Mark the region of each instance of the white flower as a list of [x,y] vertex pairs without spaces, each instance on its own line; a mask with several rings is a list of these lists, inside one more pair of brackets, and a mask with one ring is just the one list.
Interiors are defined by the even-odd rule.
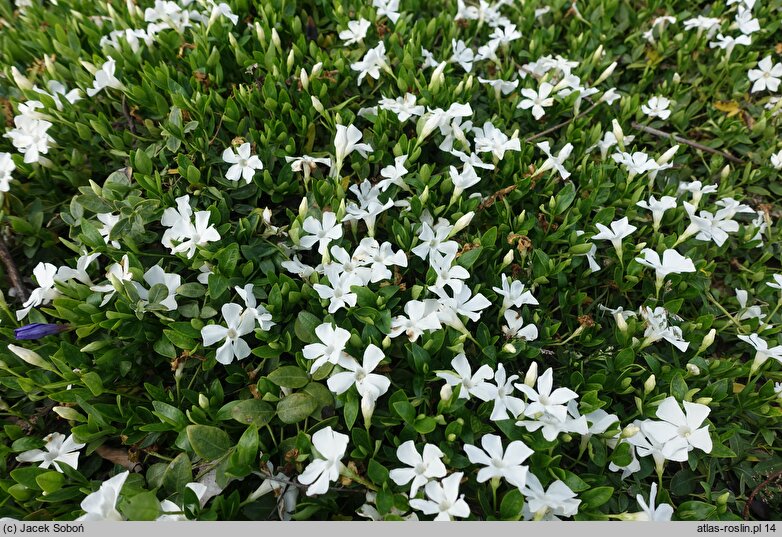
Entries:
[[439,482],[431,481],[426,484],[425,489],[427,500],[415,499],[410,500],[410,506],[415,509],[420,510],[429,515],[436,514],[435,521],[452,521],[454,517],[467,518],[470,514],[469,506],[463,499],[464,495],[459,495],[459,487],[463,472],[456,472]]
[[714,214],[707,211],[700,211],[699,215],[695,214],[696,207],[686,202],[682,202],[691,221],[688,227],[677,241],[678,243],[695,233],[695,239],[702,241],[713,241],[716,245],[721,247],[729,237],[729,232],[737,232],[739,229],[739,223],[730,219],[723,213]]
[[538,328],[533,324],[525,325],[521,313],[514,310],[509,309],[504,312],[504,317],[506,321],[507,325],[502,327],[503,334],[508,338],[521,339],[525,341],[533,341],[537,339],[538,335]]
[[441,460],[444,454],[435,444],[425,444],[423,450],[423,456],[416,450],[414,440],[409,440],[400,445],[397,449],[396,454],[399,461],[409,466],[409,468],[392,469],[388,476],[398,485],[404,485],[412,481],[409,496],[413,499],[420,487],[426,485],[431,479],[446,477],[446,468]]
[[75,520],[77,521],[119,521],[123,520],[122,515],[116,510],[116,504],[121,490],[129,474],[129,471],[125,471],[109,479],[101,484],[99,490],[90,494],[81,502],[80,506],[86,513]]
[[414,342],[425,331],[441,330],[441,324],[438,318],[437,311],[439,305],[438,300],[428,299],[423,301],[411,300],[406,303],[404,309],[406,316],[400,315],[393,318],[391,322],[391,329],[388,336],[392,338],[397,337],[403,333],[407,335],[409,341]]
[[480,182],[480,178],[473,167],[469,164],[465,164],[460,173],[455,166],[450,166],[449,173],[451,181],[454,187],[451,198],[452,200],[456,200],[462,194],[464,190],[471,187]]
[[306,345],[303,349],[304,357],[309,360],[314,360],[311,366],[311,372],[314,372],[324,364],[329,363],[335,364],[347,360],[348,356],[344,351],[345,346],[350,338],[350,332],[341,328],[328,323],[324,323],[315,328],[315,334],[321,342]]
[[737,337],[754,347],[756,351],[753,363],[751,367],[751,371],[754,372],[770,358],[773,358],[781,363],[782,363],[782,345],[777,345],[773,347],[769,347],[768,343],[757,334],[753,333],[748,336],[739,334]]
[[330,158],[318,158],[304,155],[300,157],[294,157],[286,156],[285,158],[286,162],[290,163],[292,171],[303,173],[305,183],[308,183],[311,173],[316,170],[317,164],[322,164],[330,168],[332,164]]
[[394,276],[387,267],[392,266],[407,267],[407,257],[404,251],[400,250],[394,252],[391,243],[387,242],[380,244],[372,237],[366,237],[361,240],[352,257],[355,263],[364,265],[368,264],[371,274],[369,281],[375,283],[384,280],[390,279]]
[[[183,506],[178,505],[170,500],[164,500],[160,502],[160,509],[163,514],[157,517],[155,521],[186,521],[187,517],[183,514]],[[207,487],[201,483],[195,482],[190,482],[185,485],[186,489],[192,490],[195,494],[202,508],[205,506],[209,498],[207,494]]]
[[660,167],[654,160],[650,159],[646,153],[638,151],[631,154],[624,152],[616,153],[612,155],[613,160],[625,167],[628,172],[628,181],[631,181],[637,175],[647,172],[651,172],[656,170]]
[[563,163],[570,155],[572,153],[573,147],[572,143],[567,143],[560,151],[556,157],[552,155],[549,142],[547,141],[536,143],[538,148],[542,150],[547,155],[547,160],[537,169],[537,173],[541,173],[550,169],[556,169],[562,178],[566,179],[570,176],[570,172],[564,168]]
[[395,24],[400,16],[399,9],[399,0],[373,0],[372,5],[376,9],[376,13],[378,18],[385,16]]
[[216,359],[221,364],[228,365],[236,359],[241,360],[249,356],[251,351],[249,345],[243,340],[242,336],[252,333],[255,323],[255,317],[251,315],[242,315],[243,309],[241,305],[233,303],[227,303],[222,306],[221,311],[227,327],[215,324],[204,326],[201,330],[204,346],[210,346],[219,341],[224,340],[223,345],[217,350]]
[[638,493],[636,500],[643,511],[630,515],[632,520],[641,521],[665,522],[670,521],[673,513],[673,509],[671,505],[664,503],[660,504],[655,507],[655,502],[657,494],[657,483],[653,482],[650,489],[649,503],[647,504],[642,495]]
[[315,217],[311,216],[306,219],[302,226],[303,230],[310,234],[300,238],[300,242],[301,246],[308,249],[318,242],[318,251],[322,254],[326,254],[330,241],[338,239],[342,237],[342,226],[337,221],[335,213],[325,210],[322,214],[322,220],[318,221]]
[[735,21],[739,29],[745,35],[741,37],[747,37],[751,34],[760,30],[760,25],[758,19],[753,17],[751,9],[740,6],[735,17]]
[[479,82],[491,86],[494,90],[498,100],[499,100],[500,95],[507,95],[514,91],[519,86],[519,80],[508,81],[501,79],[485,79],[481,77],[478,77]]
[[[670,440],[677,437],[686,441],[687,451],[698,449],[710,454],[712,448],[712,440],[708,431],[708,426],[700,427],[710,412],[709,406],[683,401],[685,411],[684,413],[674,397],[670,396],[661,402],[656,412],[657,417],[664,421],[658,422],[654,421],[648,422],[646,430],[659,442],[667,444]],[[670,460],[687,460],[686,452],[682,458],[674,459],[667,455],[667,450],[663,447],[663,454]]]
[[521,93],[526,99],[521,100],[516,107],[524,110],[531,109],[534,118],[538,120],[545,115],[545,107],[549,107],[553,105],[554,101],[550,96],[553,86],[547,82],[543,82],[536,93],[535,89],[525,88],[521,89]]
[[116,63],[114,59],[109,56],[100,69],[95,72],[94,77],[93,87],[86,90],[87,96],[92,97],[105,88],[111,88],[123,90],[124,86],[115,76]]
[[622,240],[634,232],[638,228],[630,224],[628,218],[625,217],[619,220],[611,222],[610,229],[604,225],[599,223],[594,224],[601,231],[592,236],[592,240],[610,240],[619,258],[622,259]]
[[102,307],[106,305],[115,293],[114,279],[119,286],[124,281],[132,282],[133,276],[129,269],[129,259],[126,253],[119,263],[114,263],[107,268],[106,277],[110,282],[105,285],[95,285],[90,287],[90,290],[100,293],[106,293],[100,305]]
[[553,482],[546,491],[540,481],[534,474],[528,473],[526,486],[520,490],[526,499],[524,507],[525,519],[535,518],[537,520],[555,519],[559,516],[569,517],[577,514],[581,501],[576,499],[576,495],[565,483],[560,480]]
[[673,249],[666,249],[663,253],[662,260],[657,252],[648,248],[644,248],[641,253],[644,256],[635,258],[637,262],[648,267],[656,269],[656,284],[658,291],[661,287],[666,276],[670,274],[677,274],[695,272],[696,270],[691,259],[683,256]]
[[334,313],[341,308],[354,307],[358,298],[356,294],[352,292],[350,288],[355,285],[362,285],[361,281],[355,274],[343,273],[339,273],[339,267],[332,264],[323,269],[329,282],[329,286],[322,284],[314,284],[313,287],[320,297],[322,299],[329,301],[328,313]]
[[[168,241],[172,254],[180,253],[184,252],[189,260],[193,257],[198,246],[204,246],[210,242],[220,241],[221,237],[213,224],[209,225],[209,220],[212,214],[208,211],[197,211],[194,216],[194,222],[187,221],[186,232],[177,237],[173,237],[169,236]],[[181,241],[175,246],[171,243],[171,239]]]
[[17,311],[16,316],[18,321],[24,318],[32,308],[47,304],[60,295],[60,293],[55,287],[55,277],[58,271],[57,267],[50,263],[39,262],[33,270],[33,274],[39,286],[31,292],[29,298],[23,305],[23,309]]
[[41,462],[40,468],[48,469],[52,464],[58,472],[63,472],[58,463],[64,463],[74,469],[78,469],[79,450],[87,445],[75,441],[72,434],[67,437],[60,433],[52,433],[45,437],[46,444],[44,447],[46,451],[35,449],[24,452],[17,456],[16,460],[20,462]]
[[344,393],[355,384],[357,390],[362,399],[366,400],[374,406],[374,402],[387,392],[390,385],[390,379],[383,375],[372,373],[385,357],[383,351],[373,344],[369,344],[364,352],[362,364],[359,364],[353,357],[347,357],[341,360],[339,364],[346,371],[334,374],[328,379],[327,384],[330,390],[337,395]]
[[235,153],[232,147],[226,148],[222,154],[222,158],[224,162],[232,164],[226,174],[227,179],[233,181],[238,181],[240,177],[244,179],[247,184],[251,182],[257,170],[263,170],[263,165],[258,156],[251,154],[251,145],[248,141],[238,147]]
[[719,29],[721,23],[720,19],[707,17],[700,15],[698,16],[684,21],[684,26],[686,30],[697,29],[699,33],[705,29],[709,38]]
[[644,334],[644,340],[641,346],[646,346],[662,339],[667,341],[683,352],[687,350],[690,343],[684,340],[681,328],[674,326],[669,326],[668,321],[668,312],[662,307],[657,306],[654,310],[645,306],[641,306],[640,313],[647,325]]
[[381,109],[387,110],[396,114],[399,121],[404,122],[415,116],[422,116],[425,111],[425,107],[420,105],[416,105],[417,98],[413,93],[406,92],[404,96],[394,99],[382,97],[378,104]]
[[501,310],[503,312],[512,306],[518,308],[525,304],[534,305],[538,305],[538,302],[529,290],[526,290],[524,284],[517,280],[509,280],[506,274],[501,274],[501,288],[495,287],[492,288],[497,294],[503,296],[503,300]]
[[688,452],[686,440],[680,436],[675,436],[667,441],[658,441],[649,429],[649,425],[655,423],[654,420],[647,420],[641,421],[635,420],[634,425],[639,428],[635,435],[627,438],[627,442],[634,446],[638,456],[643,457],[651,455],[653,457],[657,471],[661,473],[666,460],[686,461]]
[[665,97],[659,96],[652,96],[646,104],[641,106],[642,112],[651,118],[658,117],[662,119],[666,119],[670,116],[671,112],[669,108],[671,101]]
[[12,178],[11,174],[16,170],[16,166],[12,159],[11,153],[0,152],[0,192],[8,192],[10,189],[9,182]]
[[402,155],[395,158],[394,164],[385,167],[381,170],[380,175],[385,178],[377,183],[377,187],[383,192],[388,189],[389,186],[394,185],[408,191],[411,189],[404,183],[403,176],[409,172],[404,166],[404,165],[408,157],[407,155]]
[[520,141],[515,133],[510,138],[503,132],[495,127],[491,122],[487,121],[482,128],[477,127],[473,129],[475,148],[476,153],[491,152],[494,158],[501,160],[503,159],[506,151],[520,151]]
[[[773,167],[778,170],[782,170],[782,150],[779,151],[779,152],[772,154],[770,158],[770,162]],[[1,158],[3,156],[1,155],[0,155]]]
[[245,302],[246,309],[242,312],[242,316],[247,315],[253,317],[257,322],[261,330],[267,331],[277,323],[272,321],[272,316],[264,306],[257,304],[256,298],[253,293],[254,284],[246,284],[244,288],[236,286],[235,290]]
[[726,57],[729,58],[736,45],[751,45],[751,38],[747,35],[742,35],[735,38],[732,36],[726,36],[721,33],[717,35],[717,40],[709,43],[710,48],[719,48],[726,51]]
[[335,431],[329,426],[316,432],[312,436],[313,447],[318,457],[313,460],[298,477],[299,482],[305,485],[309,485],[306,492],[307,496],[322,494],[328,491],[329,482],[337,480],[344,467],[341,460],[345,453],[349,440],[348,436]]
[[662,218],[665,212],[670,209],[676,208],[677,204],[676,199],[671,196],[662,196],[660,200],[658,200],[653,196],[651,196],[648,201],[644,200],[638,201],[636,205],[645,209],[652,211],[653,219],[653,227],[654,231],[658,230],[660,226]]
[[335,177],[338,176],[342,168],[344,160],[352,151],[357,151],[363,158],[367,158],[367,154],[373,151],[372,147],[365,143],[358,143],[362,137],[362,133],[352,124],[346,127],[340,124],[336,124],[336,133],[334,141],[335,149],[335,161],[331,170],[331,175]]
[[774,281],[772,282],[767,282],[768,287],[782,291],[782,274],[775,274],[772,276]]
[[440,321],[461,331],[464,327],[458,316],[463,315],[476,322],[480,319],[481,311],[491,306],[491,302],[482,294],[478,293],[473,296],[470,288],[466,285],[460,285],[457,289],[452,286],[453,296],[449,296],[445,290],[440,288],[432,288],[432,291],[440,297],[441,309],[439,313]]
[[474,52],[461,40],[452,39],[452,46],[453,52],[450,61],[459,64],[467,73],[471,72],[474,59]]
[[14,124],[15,128],[8,131],[3,136],[10,139],[15,148],[24,156],[24,163],[43,163],[48,162],[46,158],[41,156],[47,154],[50,145],[55,143],[54,139],[48,134],[48,129],[52,126],[51,122],[40,119],[33,118],[28,115],[20,114],[14,117]]
[[94,260],[100,256],[100,253],[87,254],[85,253],[77,259],[77,265],[76,270],[67,266],[60,266],[54,280],[64,283],[74,279],[86,285],[90,286],[94,285],[90,277],[87,272],[87,269]]
[[524,403],[521,399],[511,395],[514,391],[513,382],[519,378],[517,374],[506,378],[506,372],[503,364],[498,362],[494,377],[494,381],[497,385],[486,382],[481,383],[473,389],[474,395],[484,401],[493,401],[494,405],[492,413],[489,418],[493,421],[499,421],[507,419],[513,419],[520,415],[525,409]]
[[694,181],[692,182],[683,182],[679,184],[677,191],[677,195],[680,195],[684,192],[690,192],[692,195],[692,205],[696,207],[698,206],[703,195],[704,194],[717,192],[717,185],[703,185],[701,181]]
[[339,32],[339,38],[344,41],[344,46],[348,46],[357,43],[362,43],[367,34],[367,31],[371,25],[370,21],[363,18],[358,19],[360,20],[352,20],[348,22],[348,29]]
[[770,54],[758,62],[758,69],[749,69],[748,74],[749,80],[754,83],[751,89],[751,93],[767,90],[775,93],[779,88],[782,76],[782,63],[773,64]]
[[443,255],[456,254],[459,247],[458,242],[447,240],[451,231],[450,225],[435,226],[434,230],[427,222],[423,222],[418,238],[421,243],[413,248],[411,252],[422,259],[426,259],[433,251]]
[[505,450],[499,436],[491,434],[486,434],[481,439],[482,450],[471,444],[465,444],[464,449],[471,463],[484,465],[485,467],[480,469],[477,475],[477,482],[481,483],[494,478],[503,478],[510,484],[520,489],[525,486],[529,467],[521,464],[534,452],[520,440],[512,441]]
[[380,41],[376,47],[369,49],[360,61],[351,64],[351,69],[360,72],[356,84],[360,86],[362,81],[367,75],[376,80],[380,78],[380,68],[390,71],[387,61],[386,51],[384,42]]
[[115,248],[119,249],[121,246],[117,240],[110,240],[110,235],[113,228],[119,221],[121,217],[121,214],[103,213],[97,214],[97,219],[104,225],[97,230],[103,237],[106,244],[110,244]]
[[473,375],[468,361],[464,353],[460,353],[450,362],[456,374],[448,371],[441,371],[436,373],[437,377],[444,379],[449,386],[461,386],[459,394],[459,399],[470,399],[471,395],[477,396],[478,392],[492,391],[489,385],[485,390],[483,386],[494,374],[490,366],[484,364]]

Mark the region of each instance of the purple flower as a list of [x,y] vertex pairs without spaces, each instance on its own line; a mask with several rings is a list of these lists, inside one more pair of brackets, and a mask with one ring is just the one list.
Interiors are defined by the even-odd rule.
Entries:
[[71,327],[66,324],[33,323],[21,327],[14,330],[16,340],[27,340],[38,339],[45,336],[59,333]]

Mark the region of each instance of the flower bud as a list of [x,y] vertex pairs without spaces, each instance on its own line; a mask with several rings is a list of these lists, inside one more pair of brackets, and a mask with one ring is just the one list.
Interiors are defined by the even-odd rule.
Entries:
[[199,394],[198,397],[198,403],[201,408],[205,410],[209,408],[210,404],[208,398],[203,394]]
[[174,379],[178,381],[182,376],[185,364],[185,362],[180,362],[177,366],[177,367],[174,373]]
[[322,62],[317,62],[313,67],[310,74],[310,77],[313,78],[319,75],[322,70],[323,64]]
[[428,185],[427,185],[424,190],[419,197],[419,199],[424,206],[425,206],[428,200],[429,196],[429,190]]
[[[594,52],[592,56],[592,63],[597,63],[602,57],[604,53],[604,49],[602,44],[600,44]],[[599,81],[592,84],[595,85],[599,83]]]
[[679,76],[678,72],[675,72],[672,78],[672,82],[675,84],[679,84],[681,81],[680,74]]
[[53,367],[47,362],[37,353],[28,349],[11,344],[9,344],[8,349],[21,359],[30,365],[51,371],[54,371]]
[[450,401],[451,397],[452,397],[453,393],[452,387],[448,384],[446,383],[441,387],[440,392],[440,399],[443,401]]
[[318,112],[322,115],[325,115],[325,110],[321,102],[317,97],[313,96],[311,96],[311,101],[312,105],[315,109]]
[[730,165],[726,165],[721,171],[720,173],[720,177],[722,181],[726,181],[728,178],[730,171]]
[[710,397],[700,397],[702,398],[698,398],[695,402],[699,404],[705,405],[709,405],[712,401],[713,399]]
[[293,67],[295,59],[294,49],[292,48],[289,53],[287,58],[286,65],[287,68],[289,72]]
[[306,197],[303,197],[301,201],[298,209],[298,213],[299,217],[303,220],[306,219],[309,205],[308,206],[308,201]]
[[668,150],[656,160],[657,164],[664,164],[670,161],[673,157],[679,148],[678,144]]
[[624,150],[624,136],[623,131],[617,120],[613,118],[612,123],[612,132],[614,135],[620,148],[620,149]]
[[524,384],[532,388],[533,388],[537,380],[538,372],[538,366],[536,362],[532,362],[525,376],[524,380]]
[[451,433],[447,435],[447,441],[450,442],[454,442],[456,439],[456,435],[453,433]]
[[308,76],[305,68],[301,68],[300,73],[299,79],[302,86],[302,89],[307,90],[308,90],[309,81],[309,77]]
[[628,326],[624,317],[621,313],[617,313],[613,315],[613,316],[617,325],[619,329],[623,334],[627,332],[628,328]]
[[365,424],[371,424],[371,418],[373,414],[375,406],[375,401],[368,397],[363,397],[361,401],[361,408],[362,414]]
[[712,328],[706,335],[703,340],[699,348],[698,353],[705,351],[708,347],[712,345],[715,339],[716,333],[716,329]]
[[516,350],[515,346],[511,343],[506,343],[502,348],[503,352],[511,353],[511,354],[516,352]]
[[617,66],[617,62],[615,61],[604,70],[598,78],[593,84],[593,87],[601,83],[607,79],[614,71]]
[[254,27],[256,35],[257,38],[260,43],[265,46],[266,44],[266,38],[264,30],[260,24],[260,23],[256,21]]
[[443,72],[447,64],[448,63],[444,61],[439,64],[432,73],[429,85],[429,90],[436,93],[439,89],[445,79]]
[[694,376],[698,376],[700,374],[700,370],[698,366],[694,364],[690,363],[689,362],[686,366],[688,373]]
[[44,55],[44,61],[47,72],[53,77],[57,76],[54,60],[53,56],[48,55]]
[[636,435],[640,431],[639,427],[633,424],[628,424],[622,431],[619,437],[625,439],[630,438]]
[[388,336],[386,336],[382,341],[382,343],[381,344],[383,349],[387,349],[391,347],[392,342],[391,338]]
[[279,35],[276,30],[276,28],[272,28],[272,34],[271,36],[272,42],[277,50],[281,53],[282,52],[281,47],[281,41]]
[[514,257],[514,250],[509,250],[503,258],[502,262],[499,268],[499,270],[501,270],[508,266],[513,261]]
[[455,224],[451,232],[448,237],[449,238],[453,237],[462,230],[469,225],[475,214],[472,210],[458,219]]
[[31,81],[25,76],[14,66],[12,66],[11,70],[14,81],[18,87],[22,90],[28,90],[32,89],[33,85]]
[[651,374],[644,383],[644,394],[647,395],[653,391],[656,385],[656,378],[654,374]]

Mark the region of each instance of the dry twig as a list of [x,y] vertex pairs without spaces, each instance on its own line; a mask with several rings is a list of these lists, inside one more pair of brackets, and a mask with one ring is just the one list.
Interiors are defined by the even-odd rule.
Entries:
[[632,126],[633,128],[661,138],[671,138],[678,142],[709,153],[719,155],[732,162],[739,164],[744,164],[744,161],[726,152],[714,149],[705,145],[693,141],[674,134],[668,133],[655,128],[649,127],[633,121]]

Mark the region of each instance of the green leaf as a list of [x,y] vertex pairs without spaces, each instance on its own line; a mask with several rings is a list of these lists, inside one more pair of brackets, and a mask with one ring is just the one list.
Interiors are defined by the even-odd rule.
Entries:
[[100,376],[95,372],[90,371],[82,376],[82,380],[86,386],[95,397],[100,396],[103,392],[103,384]]
[[504,495],[500,507],[500,517],[502,520],[513,521],[519,520],[522,516],[522,512],[524,504],[524,497],[518,489],[514,488]]
[[148,295],[148,302],[151,304],[159,304],[163,301],[168,297],[169,293],[167,286],[163,284],[154,284],[150,289]]
[[247,425],[253,424],[258,427],[262,427],[269,423],[275,414],[274,408],[267,402],[256,399],[248,399],[239,402],[231,410],[231,417],[238,422]]
[[309,394],[302,392],[289,394],[277,403],[277,415],[282,422],[288,424],[296,423],[304,420],[317,408],[318,404],[317,400]]
[[614,488],[609,486],[601,486],[603,487],[598,487],[585,491],[579,495],[586,506],[593,509],[598,507],[604,504],[610,500],[614,492]]
[[723,458],[733,458],[737,457],[737,454],[726,446],[720,443],[713,443],[712,451],[708,454],[712,457]]
[[203,425],[189,425],[186,429],[188,439],[195,453],[205,460],[215,460],[220,458],[226,454],[232,447],[232,442],[228,434],[219,428]]
[[168,464],[163,474],[162,483],[164,488],[170,493],[179,493],[183,491],[186,484],[193,480],[191,461],[186,453],[181,453]]
[[252,465],[258,453],[259,439],[258,429],[255,425],[251,425],[242,435],[237,445],[237,456],[239,464]]
[[267,377],[271,381],[278,386],[288,388],[301,388],[305,386],[309,383],[309,378],[306,372],[298,366],[283,366],[271,372]]
[[352,428],[357,418],[359,410],[359,401],[357,397],[353,394],[349,392],[348,398],[343,408],[344,417],[347,428],[350,429]]
[[160,504],[154,492],[150,491],[146,491],[130,497],[124,505],[121,510],[127,519],[133,521],[154,521],[161,513]]
[[392,404],[393,409],[406,423],[411,424],[415,421],[416,415],[415,407],[407,401],[399,401]]
[[626,442],[620,442],[612,453],[609,460],[621,468],[621,467],[625,467],[632,463],[632,446]]
[[159,418],[163,422],[173,426],[177,431],[187,427],[188,421],[184,413],[177,408],[161,401],[153,401],[152,403],[155,410],[153,414]]
[[713,520],[716,513],[716,507],[701,501],[689,501],[681,504],[678,508],[676,512],[677,517],[681,520],[695,520],[699,521],[706,520]]
[[319,340],[314,330],[321,324],[321,320],[313,314],[303,310],[298,313],[298,314],[294,324],[294,332],[297,338],[306,344],[318,342]]
[[152,164],[151,160],[144,150],[138,149],[134,155],[134,159],[133,164],[137,171],[142,174],[147,175],[151,174],[152,170]]
[[384,466],[378,462],[374,459],[371,459],[367,468],[367,476],[371,479],[373,483],[380,485],[388,481],[389,475],[389,470]]

